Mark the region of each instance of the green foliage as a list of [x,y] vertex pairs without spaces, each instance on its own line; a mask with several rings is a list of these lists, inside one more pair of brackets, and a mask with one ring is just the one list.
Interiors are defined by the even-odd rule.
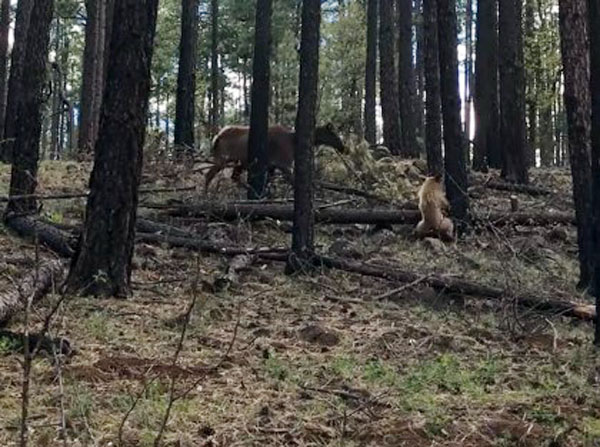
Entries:
[[558,21],[558,11],[555,0],[540,0],[536,2],[526,0],[526,8],[532,8],[533,18],[532,29],[525,29],[524,38],[524,53],[527,87],[527,103],[536,103],[539,109],[551,108],[558,94],[561,72],[560,39]]
[[22,344],[10,337],[0,336],[0,356],[4,356],[14,352],[22,348]]
[[320,67],[320,86],[321,90],[319,116],[323,122],[328,121],[334,122],[344,133],[361,133],[362,100],[363,96],[366,52],[366,16],[364,8],[358,1],[352,1],[340,10],[336,20],[323,23],[322,32],[324,42]]

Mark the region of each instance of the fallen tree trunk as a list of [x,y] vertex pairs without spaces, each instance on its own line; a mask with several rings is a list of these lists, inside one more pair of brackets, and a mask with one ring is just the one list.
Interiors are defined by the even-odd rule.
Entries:
[[[166,214],[172,217],[189,217],[214,219],[226,221],[243,220],[255,220],[272,219],[289,221],[293,219],[293,205],[256,204],[247,204],[203,202],[195,205],[145,205],[149,208],[166,210]],[[316,222],[327,224],[377,224],[381,225],[392,224],[417,224],[421,217],[419,212],[415,210],[376,208],[331,208],[315,210],[315,218]],[[474,217],[475,222],[500,226],[514,224],[521,225],[542,226],[554,223],[572,224],[575,220],[571,213],[519,213],[491,212],[487,215],[481,214]]]
[[537,196],[548,195],[554,194],[554,191],[546,188],[532,185],[516,184],[509,183],[497,181],[490,181],[484,184],[487,188],[496,190],[523,193],[533,196]]
[[55,287],[58,287],[64,275],[64,268],[62,262],[54,261],[42,263],[38,268],[31,271],[17,283],[14,290],[6,292],[0,294],[0,325],[5,325],[8,320],[15,314],[23,309],[29,299],[33,303],[37,302],[42,299],[45,295]]
[[[416,283],[425,284],[443,293],[457,294],[477,298],[482,298],[498,300],[513,300],[520,306],[559,314],[586,320],[593,320],[595,316],[595,306],[590,304],[573,302],[549,297],[541,297],[537,294],[528,293],[511,296],[503,289],[472,282],[465,280],[437,275],[422,276],[411,272],[400,270],[394,266],[378,265],[362,263],[339,258],[335,258],[323,256],[316,256],[312,259],[315,265],[388,280],[405,283]],[[260,254],[261,259],[277,261],[285,261],[286,257],[279,254]]]
[[168,236],[163,234],[149,233],[138,233],[136,236],[136,241],[152,244],[165,244],[172,247],[186,248],[196,250],[203,253],[220,254],[227,256],[249,255],[266,254],[287,253],[288,248],[256,248],[230,247],[213,243],[197,238],[189,238],[173,236]]
[[10,217],[5,220],[6,226],[15,232],[20,236],[31,241],[36,241],[63,257],[71,257],[74,253],[74,248],[76,244],[76,240],[73,236],[62,231],[56,228],[51,224],[39,221],[31,217]]
[[143,233],[157,233],[161,234],[165,236],[171,236],[187,238],[193,238],[197,236],[192,233],[173,226],[162,223],[156,222],[138,217],[136,221],[136,232]]
[[[414,273],[401,270],[393,266],[367,264],[344,259],[321,256],[315,256],[314,261],[316,265],[398,282],[409,283],[418,281],[446,293],[453,293],[480,298],[485,298],[499,300],[507,298],[513,299],[520,306],[552,312],[590,321],[595,317],[595,306],[583,303],[579,303],[553,298],[540,297],[536,294],[527,293],[514,296],[507,296],[507,292],[503,289],[454,278],[449,278],[438,275],[433,275],[423,278]],[[254,255],[261,260],[285,262],[288,258],[288,250],[284,248],[257,248],[227,247],[210,243],[204,240],[154,234],[147,234],[141,233],[136,236],[136,241],[148,243],[160,243],[175,247],[182,247],[196,250],[206,253],[221,254],[227,256]],[[61,235],[53,234],[52,237],[62,237],[61,246],[68,246],[72,241],[72,237],[57,230],[55,231]],[[45,232],[38,232],[40,243],[44,243],[43,238],[49,233]],[[66,256],[64,252],[59,254]]]
[[[62,200],[82,198],[86,198],[89,196],[89,192],[72,192],[70,193],[48,194],[49,195],[41,194],[20,195],[6,196],[0,196],[0,203],[10,202],[10,200],[27,199],[34,199],[39,201],[58,200]],[[166,193],[189,191],[193,191],[198,188],[194,185],[193,187],[151,188],[141,188],[137,193],[141,195],[145,194]]]

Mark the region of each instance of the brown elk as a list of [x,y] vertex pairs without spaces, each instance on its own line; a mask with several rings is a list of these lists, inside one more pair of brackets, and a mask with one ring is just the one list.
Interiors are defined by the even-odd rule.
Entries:
[[[236,164],[231,178],[238,181],[243,170],[248,170],[248,144],[249,126],[226,126],[213,138],[212,151],[214,166],[208,171],[205,181],[205,191],[215,176],[229,164]],[[268,130],[268,141],[267,156],[269,173],[271,173],[278,168],[291,183],[292,177],[291,168],[294,162],[294,131],[279,125],[273,125]],[[320,126],[315,129],[315,145],[328,145],[341,152],[346,151],[343,143],[336,133],[333,125],[330,123],[324,126]]]

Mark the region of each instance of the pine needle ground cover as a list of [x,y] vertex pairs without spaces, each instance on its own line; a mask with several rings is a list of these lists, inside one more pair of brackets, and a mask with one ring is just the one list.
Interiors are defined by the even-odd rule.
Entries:
[[[68,338],[77,353],[57,365],[53,354],[40,354],[33,364],[30,409],[31,445],[59,446],[62,421],[68,446],[119,445],[141,446],[152,445],[172,395],[176,396],[164,437],[165,445],[198,446],[403,446],[594,446],[600,439],[600,364],[591,343],[592,327],[587,323],[515,307],[511,297],[524,290],[586,300],[575,288],[577,273],[575,232],[571,226],[524,227],[515,226],[473,231],[455,247],[415,241],[409,228],[400,225],[378,231],[363,225],[318,225],[317,247],[323,253],[389,265],[423,274],[455,276],[506,289],[506,299],[501,302],[443,294],[419,283],[385,299],[378,299],[401,284],[325,269],[308,276],[285,277],[282,264],[256,261],[237,282],[224,288],[214,287],[230,259],[162,245],[136,244],[134,263],[134,295],[125,301],[69,297],[61,304],[49,334]],[[279,247],[289,244],[289,224],[276,221],[222,223],[174,219],[168,223],[231,246]],[[22,354],[12,340],[0,337],[2,392],[0,398],[0,445],[14,445],[18,438],[21,398]],[[421,173],[418,165],[384,160],[367,160],[380,175],[374,179],[346,177],[356,189],[372,185],[372,192],[396,202],[415,201]],[[0,229],[0,290],[11,290],[36,264],[36,246]],[[571,211],[569,172],[561,170],[532,171],[533,182],[555,192],[539,197],[517,194],[521,209]],[[40,167],[40,195],[85,190],[89,166],[53,161]],[[148,162],[143,185],[160,187],[203,185],[201,170],[175,164]],[[476,212],[508,210],[511,193],[484,188],[486,178],[476,177],[470,191]],[[44,202],[43,215],[58,224],[77,226],[81,221],[85,199]],[[193,191],[142,196],[141,203],[176,203],[197,200],[202,195]],[[223,201],[237,200],[246,194],[223,175],[209,197]],[[318,205],[347,201],[342,206],[363,206],[362,198],[350,198],[340,193],[318,191]],[[53,295],[34,309],[31,326],[38,328],[57,298]],[[179,360],[172,362],[192,298],[196,297]],[[348,167],[333,161],[320,171],[330,181]],[[290,187],[278,181],[273,194],[281,201],[291,196]],[[0,191],[7,191],[8,167],[0,167]],[[7,328],[22,333],[23,318],[18,314]],[[140,215],[157,218],[156,211],[140,208]],[[45,250],[38,249],[41,260],[53,257]]]

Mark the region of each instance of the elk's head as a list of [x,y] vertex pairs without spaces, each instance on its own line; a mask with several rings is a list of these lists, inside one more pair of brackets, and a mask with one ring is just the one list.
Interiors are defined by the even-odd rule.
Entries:
[[315,130],[315,144],[320,145],[326,145],[332,147],[341,153],[345,153],[346,149],[342,141],[338,135],[334,126],[332,123],[327,123],[326,125],[317,127]]

